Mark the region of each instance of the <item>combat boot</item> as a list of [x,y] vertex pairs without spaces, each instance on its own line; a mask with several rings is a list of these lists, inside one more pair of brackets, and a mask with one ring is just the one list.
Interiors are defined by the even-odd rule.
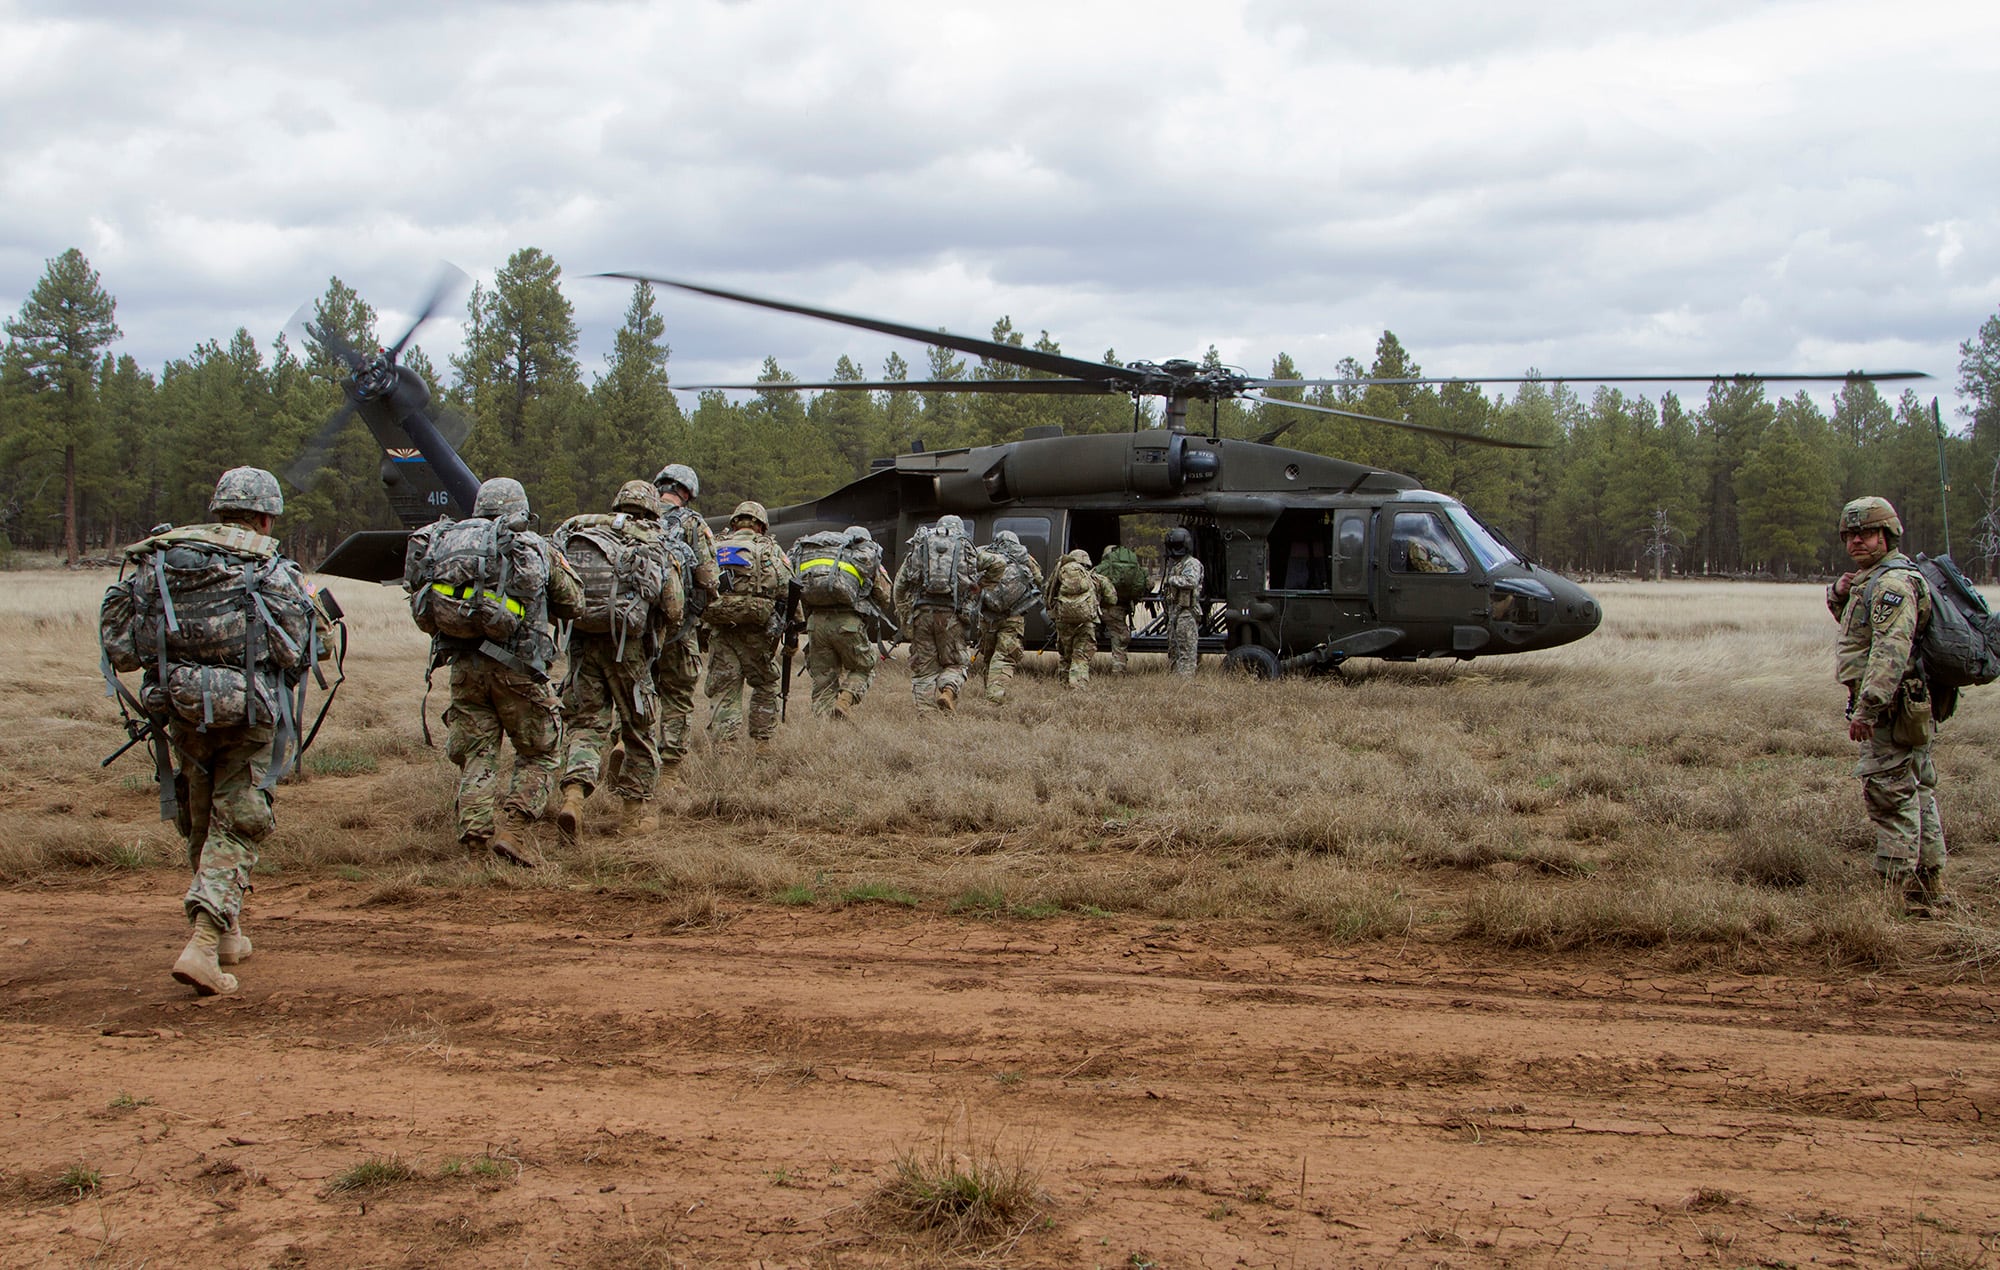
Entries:
[[855,697],[850,691],[843,689],[836,693],[832,710],[832,717],[837,720],[846,721],[852,721],[853,716],[852,712],[857,703]]
[[217,958],[220,965],[227,966],[239,964],[249,959],[253,951],[252,941],[241,932],[240,919],[223,932],[218,943]]
[[223,927],[205,910],[198,910],[195,917],[191,937],[172,969],[172,977],[179,982],[192,986],[198,994],[204,996],[232,993],[238,989],[238,978],[221,970],[218,960],[218,949],[223,933]]
[[1904,883],[1905,915],[1918,918],[1933,918],[1947,915],[1955,906],[1955,901],[1942,887],[1939,867],[1919,867],[1909,874]]
[[584,804],[588,794],[586,789],[579,781],[562,784],[562,803],[556,814],[557,827],[567,842],[575,843],[581,832]]
[[948,686],[942,686],[938,689],[937,706],[940,712],[949,713],[955,712],[957,693],[956,689]]
[[680,769],[681,763],[677,760],[662,763],[659,770],[657,784],[661,786],[669,786],[678,784],[682,780]]
[[504,826],[489,839],[487,844],[492,853],[508,863],[523,868],[536,868],[538,863],[529,853],[533,850],[532,840],[527,830],[527,822],[516,814],[508,813]]
[[649,836],[659,832],[660,822],[657,805],[653,800],[627,798],[622,801],[621,834],[625,836]]

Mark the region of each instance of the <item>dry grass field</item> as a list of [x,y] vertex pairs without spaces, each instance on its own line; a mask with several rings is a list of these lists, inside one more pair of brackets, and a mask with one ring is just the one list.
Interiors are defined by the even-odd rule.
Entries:
[[1683,1260],[1738,1264],[1975,1265],[2000,1246],[2000,1163],[1983,1116],[2000,1108],[1991,1048],[2000,968],[2000,785],[1994,778],[2000,688],[1971,692],[1937,750],[1960,911],[1951,922],[1909,923],[1876,883],[1818,588],[1751,584],[1604,584],[1605,628],[1569,650],[1461,664],[1357,664],[1343,677],[1265,684],[1141,671],[1065,694],[1039,654],[1003,709],[970,696],[954,719],[916,713],[902,661],[887,664],[852,726],[812,721],[803,676],[773,754],[695,752],[654,840],[543,838],[533,872],[467,859],[451,840],[452,769],[419,731],[424,646],[395,592],[348,583],[349,675],[301,779],[283,786],[247,922],[259,945],[238,996],[198,1002],[169,981],[183,864],[139,750],[98,770],[123,737],[96,671],[94,610],[107,574],[0,574],[0,999],[17,1077],[0,1152],[0,1264],[182,1262],[200,1244],[212,1264],[1086,1265],[1597,1264]]

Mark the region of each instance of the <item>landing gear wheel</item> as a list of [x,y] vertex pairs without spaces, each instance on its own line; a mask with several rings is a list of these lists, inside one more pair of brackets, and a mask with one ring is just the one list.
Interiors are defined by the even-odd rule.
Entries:
[[1230,650],[1224,655],[1223,664],[1224,670],[1260,680],[1274,680],[1280,677],[1280,667],[1276,655],[1270,650],[1260,645],[1246,644]]

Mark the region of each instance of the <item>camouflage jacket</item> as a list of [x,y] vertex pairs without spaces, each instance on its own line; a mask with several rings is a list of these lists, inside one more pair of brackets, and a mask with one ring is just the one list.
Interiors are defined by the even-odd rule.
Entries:
[[1200,559],[1190,555],[1171,563],[1163,576],[1161,587],[1164,604],[1169,612],[1188,609],[1200,610],[1204,577],[1204,569]]
[[704,519],[690,508],[667,506],[662,515],[662,521],[667,533],[679,535],[693,554],[696,564],[691,577],[682,579],[685,592],[691,596],[698,592],[710,600],[717,594],[719,580],[715,558],[715,535]]
[[1837,680],[1850,689],[1853,717],[1884,725],[1892,720],[1898,693],[1906,681],[1921,678],[1921,665],[1915,653],[1917,636],[1930,616],[1932,602],[1920,575],[1900,552],[1894,552],[1871,568],[1854,574],[1846,596],[1837,595],[1836,584],[1826,590],[1829,609],[1842,625],[1836,644]]

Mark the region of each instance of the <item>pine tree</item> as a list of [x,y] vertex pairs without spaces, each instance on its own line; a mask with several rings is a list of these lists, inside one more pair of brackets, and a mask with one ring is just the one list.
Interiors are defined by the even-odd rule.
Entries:
[[670,388],[667,364],[671,350],[664,341],[665,321],[655,310],[655,297],[650,283],[636,283],[606,371],[595,381],[591,403],[598,458],[586,481],[585,506],[607,503],[619,485],[630,479],[647,478],[671,461],[682,461],[688,444],[688,425]]
[[572,306],[560,290],[560,266],[541,250],[530,247],[516,251],[497,275],[491,291],[476,285],[468,301],[468,326],[464,351],[452,361],[458,376],[454,394],[471,409],[473,430],[465,452],[470,467],[488,476],[507,475],[519,479],[528,490],[532,506],[552,517],[565,516],[578,505],[584,474],[574,449],[584,428],[587,403],[576,358],[578,336]]

